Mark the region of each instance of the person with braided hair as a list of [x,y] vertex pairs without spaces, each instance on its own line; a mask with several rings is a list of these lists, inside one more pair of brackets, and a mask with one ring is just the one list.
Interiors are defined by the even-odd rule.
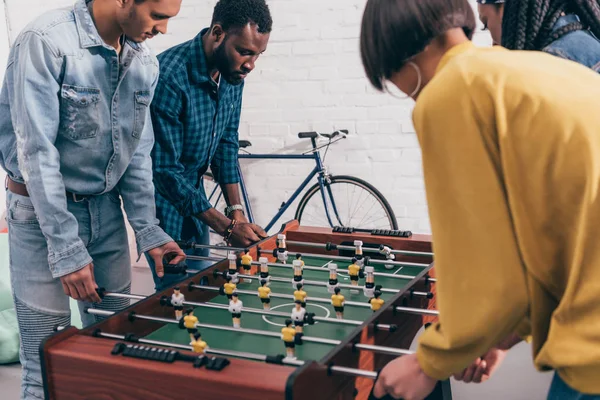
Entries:
[[597,0],[477,0],[480,20],[489,31],[495,44],[500,44],[504,47],[511,50],[536,50],[541,51],[582,64],[598,72],[600,71],[600,16],[600,6]]
[[[415,101],[412,120],[422,153],[422,167],[435,252],[439,320],[424,331],[415,353],[394,359],[381,370],[372,393],[375,398],[423,399],[434,389],[436,382],[462,372],[481,356],[485,362],[478,367],[490,375],[498,365],[504,351],[523,339],[531,341],[534,363],[538,370],[555,372],[548,400],[600,400],[600,245],[600,133],[600,76],[589,67],[538,51],[512,51],[500,46],[477,48],[471,41],[476,26],[474,13],[469,0],[367,0],[360,33],[360,53],[365,72],[373,88],[383,92],[391,85]],[[457,236],[455,226],[465,227]]]

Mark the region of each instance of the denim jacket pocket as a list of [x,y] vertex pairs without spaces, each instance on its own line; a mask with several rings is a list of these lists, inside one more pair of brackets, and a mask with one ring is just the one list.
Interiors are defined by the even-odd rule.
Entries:
[[9,224],[26,225],[30,225],[39,224],[37,217],[35,213],[34,208],[30,201],[26,200],[25,201],[17,199],[9,205],[9,208],[7,214],[7,219]]
[[147,110],[150,102],[150,91],[136,91],[135,94],[134,126],[133,131],[133,136],[138,139],[141,137],[146,119]]
[[63,84],[61,94],[60,131],[72,140],[76,140],[92,138],[96,137],[99,129],[99,112],[100,90],[96,88],[83,87]]

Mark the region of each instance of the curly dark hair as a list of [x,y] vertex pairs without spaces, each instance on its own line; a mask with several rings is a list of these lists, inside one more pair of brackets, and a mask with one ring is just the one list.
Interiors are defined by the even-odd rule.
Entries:
[[213,17],[211,25],[220,24],[225,32],[242,28],[248,24],[256,24],[260,34],[270,33],[272,29],[272,19],[269,8],[264,0],[219,0],[214,8]]
[[[517,50],[541,50],[554,41],[571,32],[578,30],[589,29],[595,36],[600,37],[600,7],[597,0],[507,0],[504,6],[504,14],[502,24],[502,45],[508,49]],[[563,14],[576,14],[581,22],[574,22],[552,32],[554,25]]]

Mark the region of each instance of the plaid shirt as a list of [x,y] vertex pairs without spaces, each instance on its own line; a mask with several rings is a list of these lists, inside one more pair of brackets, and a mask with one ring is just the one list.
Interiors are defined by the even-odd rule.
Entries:
[[202,36],[208,29],[204,30],[193,39],[159,54],[160,75],[151,108],[155,137],[155,145],[152,153],[154,178],[156,193],[157,216],[163,229],[176,240],[184,239],[181,235],[184,219],[191,217],[200,231],[202,222],[194,217],[212,207],[208,200],[200,179],[210,166],[216,180],[221,184],[237,183],[240,179],[237,172],[238,134],[243,88],[243,84],[234,87],[221,78],[219,87],[210,76],[202,43]]

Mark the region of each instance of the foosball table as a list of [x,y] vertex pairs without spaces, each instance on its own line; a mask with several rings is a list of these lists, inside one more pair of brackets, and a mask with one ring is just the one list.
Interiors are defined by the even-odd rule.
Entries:
[[[284,225],[279,233],[247,249],[227,248],[227,257],[217,257],[213,266],[201,271],[192,271],[181,265],[167,267],[168,273],[182,273],[182,280],[161,292],[148,296],[100,291],[101,295],[133,299],[133,305],[117,313],[91,308],[85,312],[103,317],[98,323],[81,330],[74,327],[57,327],[57,332],[45,340],[40,349],[46,399],[249,399],[368,399],[379,370],[396,357],[412,353],[409,349],[419,330],[437,318],[433,258],[429,236],[396,231],[360,231],[344,228],[329,229],[300,226],[295,220]],[[451,399],[449,381],[439,383],[429,399]],[[201,246],[186,242],[182,247]]]

